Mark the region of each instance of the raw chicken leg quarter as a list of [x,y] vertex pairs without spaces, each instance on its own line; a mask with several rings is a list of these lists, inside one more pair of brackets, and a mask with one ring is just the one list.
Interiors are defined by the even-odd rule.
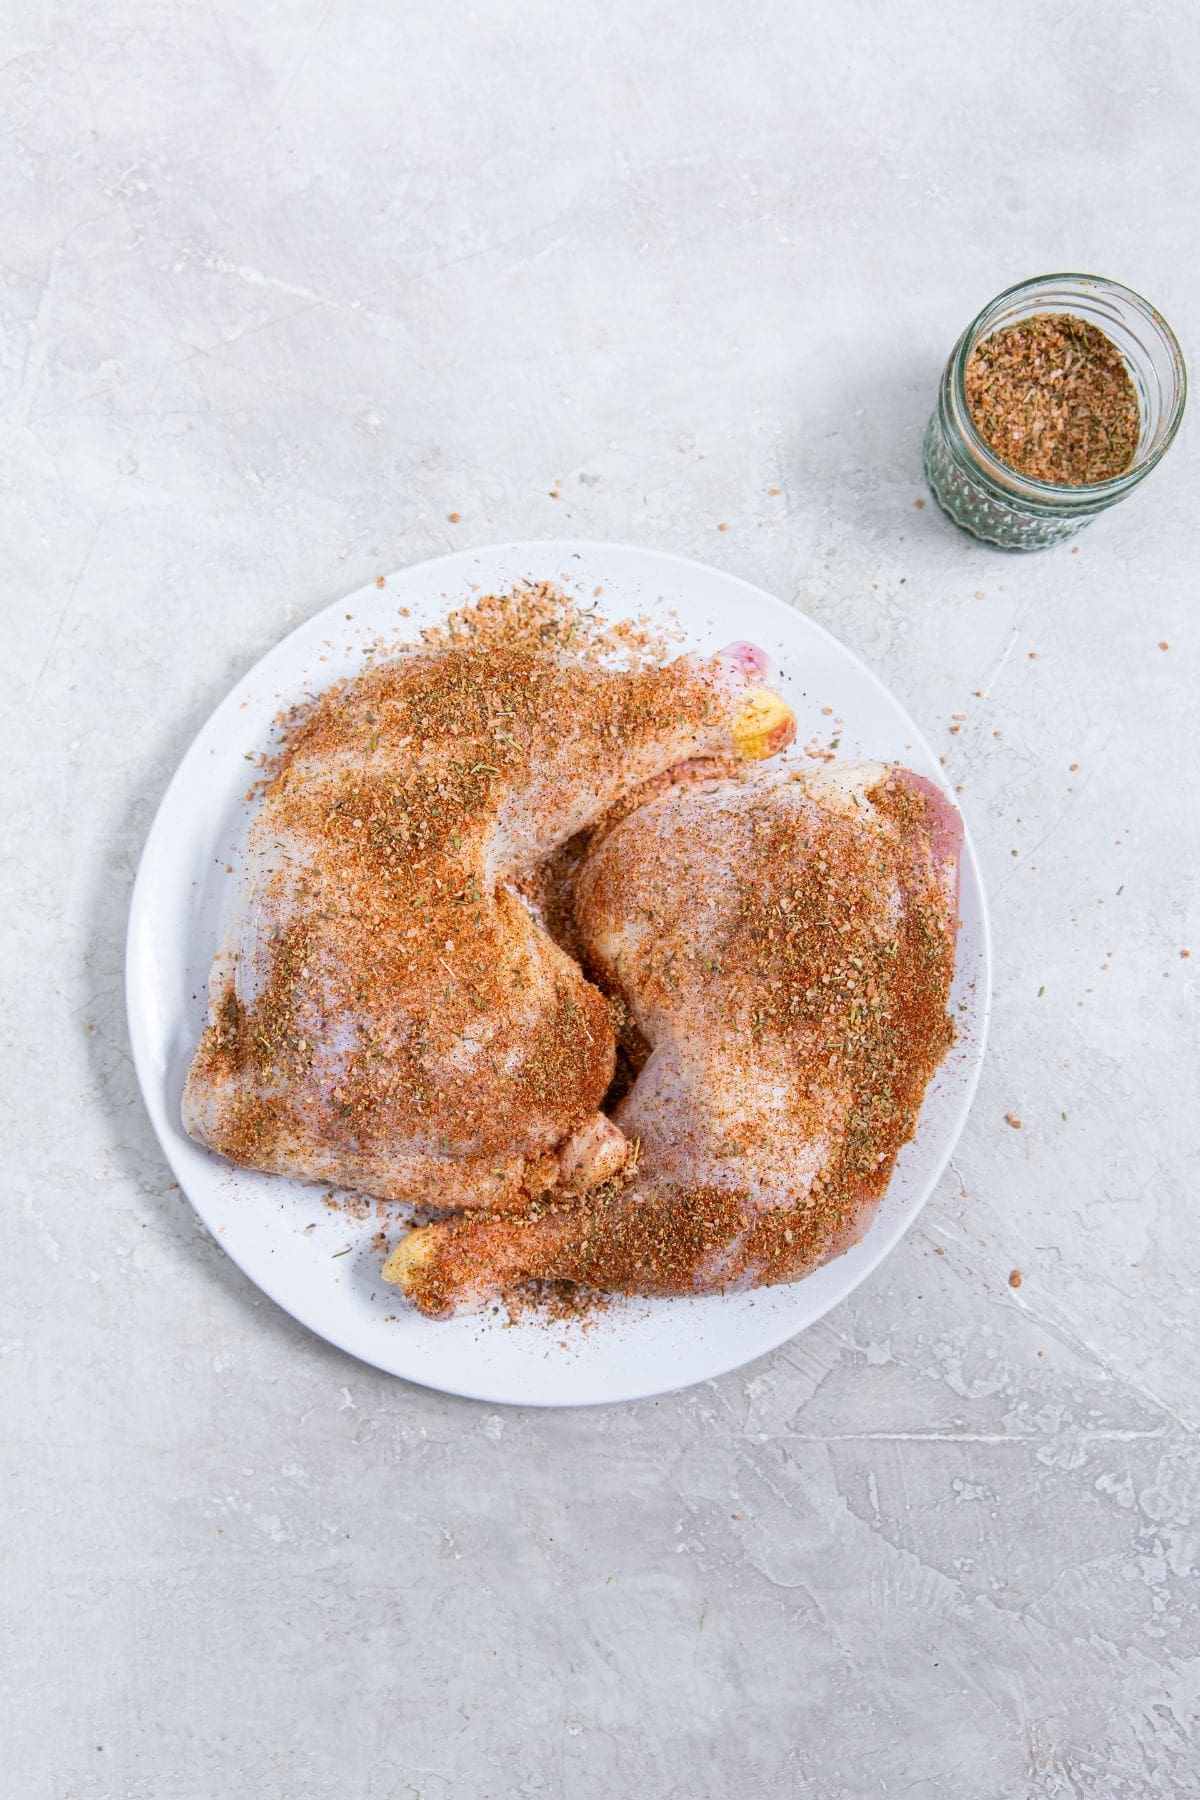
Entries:
[[790,742],[795,720],[779,697],[764,687],[762,654],[741,644],[707,661],[691,656],[643,673],[607,669],[524,648],[427,650],[389,662],[324,694],[291,733],[250,835],[235,917],[210,979],[210,1019],[187,1079],[182,1114],[189,1133],[236,1163],[436,1207],[483,1208],[527,1200],[552,1187],[577,1194],[619,1172],[629,1152],[626,1135],[598,1109],[613,1076],[615,1043],[610,1003],[537,923],[510,884],[635,789],[685,759],[712,755],[766,757]]
[[413,1231],[395,1248],[384,1273],[436,1317],[534,1279],[564,1279],[601,1290],[651,1294],[710,1293],[797,1279],[862,1237],[885,1190],[899,1150],[913,1134],[927,1084],[954,1038],[947,1008],[954,958],[961,823],[951,803],[920,777],[878,763],[793,771],[769,766],[741,780],[681,781],[654,796],[593,843],[578,874],[575,912],[588,966],[628,1012],[628,1051],[640,1073],[612,1120],[640,1148],[636,1167],[577,1202],[554,1194],[512,1216],[458,1220]]

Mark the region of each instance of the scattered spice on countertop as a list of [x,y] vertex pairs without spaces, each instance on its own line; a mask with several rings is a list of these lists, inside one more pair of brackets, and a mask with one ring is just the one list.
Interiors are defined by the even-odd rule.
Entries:
[[1022,1120],[1010,1112],[1005,1114],[1005,1121],[1012,1129],[1019,1130],[1022,1128]]
[[1020,1288],[1022,1284],[1022,1272],[1018,1269],[1014,1269],[1009,1273],[1008,1281],[1011,1288],[1016,1289]]
[[1071,314],[1040,313],[998,330],[975,347],[967,364],[965,388],[969,410],[977,430],[997,457],[1019,473],[1047,483],[1078,486],[1107,481],[1121,474],[1134,460],[1141,427],[1137,393],[1119,350],[1101,329]]

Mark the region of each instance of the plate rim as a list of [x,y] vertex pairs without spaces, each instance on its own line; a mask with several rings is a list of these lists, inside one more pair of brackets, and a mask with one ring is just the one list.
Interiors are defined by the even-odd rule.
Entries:
[[159,1118],[167,1109],[150,1077],[155,1065],[134,992],[137,944],[146,924],[152,854],[178,788],[202,753],[201,746],[217,717],[235,705],[262,668],[294,638],[309,631],[370,585],[366,583],[329,601],[298,622],[258,656],[204,718],[180,756],[162,792],[143,841],[129,902],[123,987],[130,1046],[141,1098],[162,1154],[200,1223],[248,1282],[306,1330],[348,1356],[391,1377],[428,1389],[484,1404],[558,1410],[649,1401],[749,1367],[816,1325],[866,1281],[915,1225],[949,1165],[973,1109],[987,1052],[993,996],[993,945],[988,898],[968,821],[925,735],[906,707],[862,658],[818,620],[747,578],[678,553],[617,539],[506,539],[426,558],[388,572],[385,582],[494,556],[520,554],[624,553],[687,573],[697,572],[743,589],[790,619],[800,618],[901,715],[963,823],[963,864],[971,868],[979,909],[979,991],[971,1059],[958,1104],[956,1121],[917,1201],[885,1225],[877,1217],[868,1233],[875,1240],[850,1285],[827,1299],[803,1325],[788,1325],[741,1360],[728,1362],[721,1356],[685,1381],[579,1398],[528,1396],[519,1399],[473,1384],[400,1371],[347,1341],[337,1328],[315,1323],[268,1281],[249,1269],[233,1247],[216,1234],[190,1192]]

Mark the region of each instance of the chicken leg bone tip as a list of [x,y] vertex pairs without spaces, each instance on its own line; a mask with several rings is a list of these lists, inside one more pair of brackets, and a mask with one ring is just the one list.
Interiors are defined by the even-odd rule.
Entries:
[[717,655],[719,661],[735,664],[747,678],[756,678],[762,682],[771,674],[771,658],[757,645],[748,641],[736,641],[724,647]]
[[384,1279],[406,1291],[411,1289],[415,1272],[432,1254],[437,1241],[436,1234],[425,1228],[420,1227],[411,1230],[399,1240],[384,1264],[382,1272]]
[[750,689],[744,697],[733,725],[732,734],[735,754],[743,760],[758,761],[774,756],[792,743],[796,734],[796,720],[791,708],[777,693],[768,689]]

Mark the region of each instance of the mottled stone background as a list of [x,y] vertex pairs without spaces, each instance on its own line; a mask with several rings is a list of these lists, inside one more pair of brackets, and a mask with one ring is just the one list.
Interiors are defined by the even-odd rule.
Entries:
[[[3,1793],[15,1800],[360,1800],[756,1796],[1168,1796],[1200,1794],[1197,1111],[1197,476],[1192,429],[1144,490],[1066,549],[1014,559],[958,536],[922,496],[918,447],[940,365],[964,321],[1002,285],[1053,268],[1099,270],[1149,293],[1199,353],[1200,14],[1191,5],[621,0],[595,5],[22,0],[7,9],[0,62],[0,573],[4,630],[4,1356]],[[659,1402],[576,1413],[499,1412],[404,1386],[329,1350],[260,1298],[197,1226],[148,1132],[128,1057],[120,978],[129,887],[151,814],[181,750],[228,684],[297,620],[382,570],[471,543],[549,534],[606,537],[679,550],[758,581],[830,626],[891,684],[944,754],[978,840],[995,915],[997,992],[992,1050],[972,1122],[921,1224],[862,1290],[811,1333],[750,1370]]]

